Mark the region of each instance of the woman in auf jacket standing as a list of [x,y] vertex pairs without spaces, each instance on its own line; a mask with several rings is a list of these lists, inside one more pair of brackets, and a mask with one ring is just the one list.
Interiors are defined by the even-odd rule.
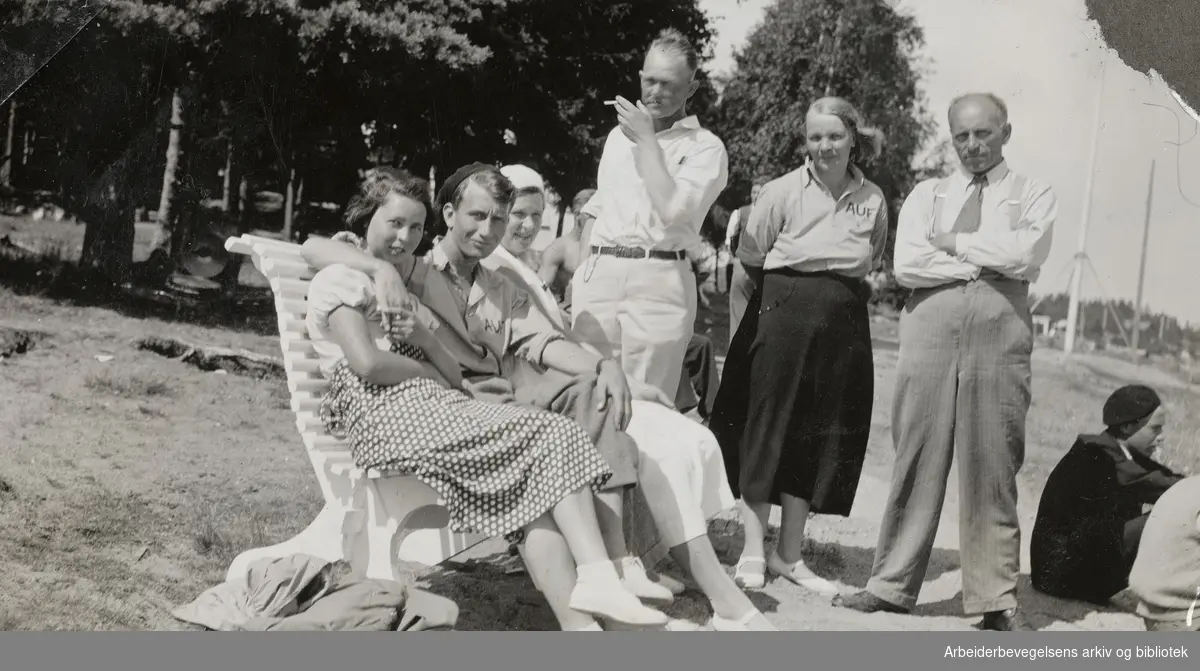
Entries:
[[[856,109],[842,98],[826,97],[812,103],[805,118],[805,165],[767,184],[753,209],[737,255],[756,287],[732,344],[710,426],[721,443],[733,492],[740,497],[746,538],[735,579],[746,588],[762,587],[767,570],[813,591],[835,595],[837,587],[810,571],[800,555],[808,513],[849,516],[864,461],[872,416],[874,373],[867,306],[871,291],[864,278],[880,265],[887,237],[887,205],[881,189],[865,177],[857,165],[876,156],[882,147],[881,133],[866,126]],[[771,504],[782,506],[782,522],[778,546],[767,558],[764,540]]]

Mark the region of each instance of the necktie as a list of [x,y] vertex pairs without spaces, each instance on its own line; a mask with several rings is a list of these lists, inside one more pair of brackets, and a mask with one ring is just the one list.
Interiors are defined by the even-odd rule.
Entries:
[[982,191],[987,182],[986,175],[976,175],[971,182],[972,191],[968,196],[951,230],[952,233],[973,233],[980,228],[983,195]]

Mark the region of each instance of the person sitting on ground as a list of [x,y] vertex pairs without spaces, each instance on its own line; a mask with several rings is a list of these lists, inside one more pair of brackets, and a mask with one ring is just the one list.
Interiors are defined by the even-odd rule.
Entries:
[[[345,213],[359,247],[314,237],[305,242],[306,257],[320,270],[310,285],[306,325],[330,385],[321,407],[321,419],[332,434],[348,439],[355,463],[363,468],[396,469],[411,473],[438,492],[446,503],[453,531],[519,538],[529,547],[524,556],[533,578],[570,568],[575,582],[542,587],[564,629],[600,630],[591,615],[637,626],[664,626],[669,618],[639,601],[640,585],[621,578],[607,549],[592,492],[636,481],[636,465],[611,447],[602,453],[597,442],[615,445],[625,422],[630,398],[619,369],[512,316],[524,306],[516,289],[481,273],[457,300],[453,285],[416,277],[438,272],[412,256],[431,213],[427,183],[402,170],[378,169],[369,174]],[[445,213],[456,216],[454,252],[473,243],[484,253],[500,240],[493,213],[506,216],[512,188],[497,174],[482,184],[472,181]],[[546,408],[563,395],[547,388],[532,389],[533,396],[551,397],[551,403],[534,408],[528,390],[505,391],[500,368],[520,356],[539,362],[564,361],[578,365],[580,375],[568,384],[587,420],[585,426]],[[388,303],[368,271],[385,266],[410,281],[438,287],[434,294],[415,292]],[[462,352],[474,353],[478,370],[463,370]],[[466,333],[484,341],[480,344],[463,340]],[[601,382],[584,373],[600,369]],[[332,254],[320,254],[321,247],[332,247]]]
[[1031,538],[1031,575],[1034,588],[1049,595],[1103,605],[1125,588],[1147,519],[1144,507],[1152,505],[1182,477],[1152,459],[1153,452],[1162,442],[1167,410],[1154,390],[1142,385],[1128,385],[1115,390],[1103,407],[1104,433],[1080,436],[1047,478]]
[[[723,457],[715,437],[704,427],[669,408],[669,401],[659,395],[658,402],[634,400],[633,414],[627,430],[637,443],[640,490],[662,541],[646,555],[669,554],[695,581],[711,602],[714,614],[708,625],[715,630],[775,630],[722,567],[707,533],[707,520],[736,505],[724,472]],[[510,242],[521,239],[521,235],[506,235],[501,245],[481,263],[523,288],[565,337],[569,337],[569,318],[563,315],[552,291],[537,273],[519,260],[526,249]],[[505,166],[501,171],[513,181],[520,196],[513,211],[540,211],[544,204],[544,182],[538,174],[524,166]],[[509,231],[525,224],[522,214],[511,215]],[[523,203],[525,197],[537,202]]]
[[1144,525],[1139,548],[1129,578],[1130,589],[1139,600],[1137,610],[1148,631],[1200,631],[1200,476],[1192,476],[1179,481],[1159,498]]

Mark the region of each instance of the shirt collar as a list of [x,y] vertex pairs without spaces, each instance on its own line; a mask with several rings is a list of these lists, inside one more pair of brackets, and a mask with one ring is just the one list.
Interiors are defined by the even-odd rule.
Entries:
[[[994,186],[1002,181],[1008,175],[1009,171],[1006,160],[1004,159],[989,171],[983,174],[986,179],[986,186]],[[959,174],[963,177],[962,191],[968,190],[975,176],[964,168],[960,166]]]
[[[861,188],[865,183],[865,175],[855,164],[849,164],[848,169],[851,179],[843,196],[853,192]],[[816,177],[812,163],[811,158],[806,158],[802,173],[803,186],[807,187],[815,182],[819,183]]]
[[433,246],[428,255],[431,264],[437,271],[445,271],[450,261],[442,248],[442,241]]
[[[503,281],[492,273],[482,258],[475,268],[473,285],[485,289],[493,288]],[[435,245],[427,255],[430,265],[440,272],[448,271],[449,259],[442,247],[444,240]]]
[[701,128],[697,115],[689,115],[677,121],[669,128],[659,132],[658,134],[663,134],[673,132],[679,130],[695,130]]

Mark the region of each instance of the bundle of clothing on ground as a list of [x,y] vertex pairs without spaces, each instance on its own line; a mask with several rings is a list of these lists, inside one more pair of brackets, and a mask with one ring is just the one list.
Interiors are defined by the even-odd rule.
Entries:
[[173,610],[172,615],[182,621],[220,631],[421,631],[454,629],[458,615],[458,607],[453,601],[395,581],[357,577],[335,578],[336,564],[305,554],[295,554],[280,558],[265,558],[252,563],[244,574],[207,590],[191,603]]

